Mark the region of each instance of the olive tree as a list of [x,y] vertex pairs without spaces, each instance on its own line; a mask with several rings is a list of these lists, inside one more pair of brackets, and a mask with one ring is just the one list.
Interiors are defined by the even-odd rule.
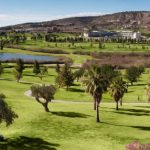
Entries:
[[52,85],[47,85],[49,86],[44,85],[40,86],[42,85],[34,85],[30,87],[32,88],[31,89],[32,95],[38,103],[42,104],[42,105],[47,113],[48,111],[49,113],[48,103],[51,102],[52,99],[54,99],[54,96],[56,92],[56,88]]

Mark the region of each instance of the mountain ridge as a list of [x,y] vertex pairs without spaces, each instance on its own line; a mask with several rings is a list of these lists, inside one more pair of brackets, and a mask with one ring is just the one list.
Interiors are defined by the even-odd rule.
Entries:
[[32,22],[15,25],[11,26],[1,27],[0,30],[29,30],[34,31],[38,30],[42,31],[48,31],[53,32],[51,31],[60,32],[82,32],[85,30],[83,29],[92,30],[139,30],[143,29],[142,30],[150,31],[150,11],[127,11],[125,12],[119,12],[111,14],[107,14],[98,16],[88,16],[76,17],[72,17],[61,19],[49,21],[39,22]]

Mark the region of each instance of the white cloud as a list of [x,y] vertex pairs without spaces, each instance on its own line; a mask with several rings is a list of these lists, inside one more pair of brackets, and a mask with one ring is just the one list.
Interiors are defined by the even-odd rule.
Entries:
[[1,20],[5,20],[9,19],[9,16],[5,14],[0,14],[0,22]]
[[48,15],[33,15],[19,14],[21,15],[17,14],[0,14],[0,26],[4,26],[17,24],[21,23],[34,22],[49,21],[59,19],[73,17],[88,16],[95,16],[104,15],[104,13],[94,12],[81,12],[83,13],[79,13],[67,15],[52,16]]
[[71,17],[78,16],[76,17],[87,16],[98,16],[106,14],[107,13],[94,12],[82,12],[80,13],[73,14],[69,15],[67,15],[65,16]]

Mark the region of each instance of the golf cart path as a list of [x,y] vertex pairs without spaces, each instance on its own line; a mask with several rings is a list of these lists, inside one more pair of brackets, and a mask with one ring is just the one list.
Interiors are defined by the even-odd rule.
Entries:
[[[75,104],[92,104],[93,102],[92,101],[90,102],[77,101],[73,101],[67,100],[69,101],[63,100],[52,100],[53,103],[62,103]],[[31,90],[29,90],[25,92],[24,95],[26,96],[34,99],[34,97],[32,97],[32,95]],[[147,103],[123,103],[125,104],[136,105],[139,104],[137,105],[149,104]],[[103,104],[114,104],[114,102],[103,102]]]

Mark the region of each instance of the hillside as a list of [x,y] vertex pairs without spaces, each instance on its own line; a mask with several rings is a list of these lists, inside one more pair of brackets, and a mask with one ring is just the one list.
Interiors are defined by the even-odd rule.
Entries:
[[58,20],[44,22],[34,23],[28,23],[11,26],[0,28],[0,30],[17,30],[36,31],[51,31],[72,32],[83,32],[84,28],[89,29],[96,29],[101,30],[99,29],[114,30],[122,30],[120,29],[129,30],[142,30],[149,31],[150,29],[150,11],[136,11],[132,12],[124,12],[112,14],[109,14],[101,16],[78,17],[67,18]]

